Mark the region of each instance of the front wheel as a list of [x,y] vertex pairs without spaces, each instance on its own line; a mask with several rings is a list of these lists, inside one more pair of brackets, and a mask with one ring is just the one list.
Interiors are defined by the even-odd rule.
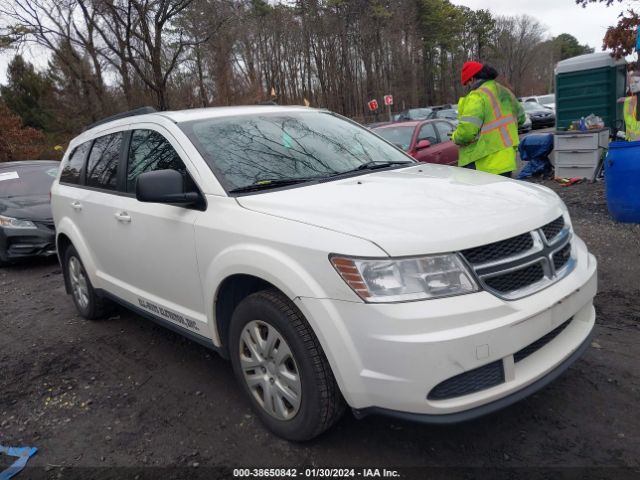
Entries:
[[239,304],[232,317],[229,338],[229,348],[234,371],[254,409],[265,425],[277,435],[288,440],[299,441],[309,440],[331,427],[340,417],[344,410],[344,403],[327,360],[317,338],[304,317],[288,298],[276,291],[263,291],[252,294]]

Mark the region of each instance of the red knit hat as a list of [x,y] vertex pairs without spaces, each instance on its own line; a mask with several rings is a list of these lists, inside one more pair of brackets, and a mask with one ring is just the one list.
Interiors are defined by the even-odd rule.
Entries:
[[464,63],[461,73],[461,81],[463,85],[468,84],[473,77],[481,71],[485,67],[482,63],[474,61],[470,61]]

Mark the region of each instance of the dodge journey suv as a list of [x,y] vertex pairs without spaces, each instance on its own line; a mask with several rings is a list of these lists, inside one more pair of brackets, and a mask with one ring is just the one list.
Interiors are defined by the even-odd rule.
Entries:
[[380,414],[434,424],[460,422],[500,409],[538,390],[562,373],[587,348],[595,320],[596,262],[574,230],[563,202],[545,187],[456,167],[420,164],[367,129],[330,112],[298,107],[256,106],[165,112],[136,111],[95,124],[71,142],[51,191],[57,247],[67,289],[83,318],[100,319],[113,300],[213,349],[230,360],[241,389],[267,428],[290,440],[308,440],[332,426],[348,405],[357,417]]

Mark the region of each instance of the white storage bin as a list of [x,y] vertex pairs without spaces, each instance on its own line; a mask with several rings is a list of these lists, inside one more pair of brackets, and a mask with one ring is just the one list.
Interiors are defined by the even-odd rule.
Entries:
[[609,129],[604,129],[599,131],[589,132],[561,133],[556,133],[554,136],[554,149],[561,151],[594,150],[601,147],[606,148],[609,142]]
[[593,167],[597,166],[602,154],[601,148],[596,150],[578,151],[555,151],[555,163],[556,167],[571,166],[576,166]]
[[555,177],[564,178],[583,178],[592,179],[595,173],[596,166],[592,166],[570,165],[560,166],[556,165],[555,170]]

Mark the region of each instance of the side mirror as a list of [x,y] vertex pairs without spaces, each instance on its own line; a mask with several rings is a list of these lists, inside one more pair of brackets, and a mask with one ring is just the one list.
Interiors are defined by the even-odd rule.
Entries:
[[420,150],[428,148],[431,146],[431,142],[430,141],[425,139],[426,140],[421,140],[417,143],[416,148],[416,150]]
[[183,176],[177,171],[168,169],[148,172],[142,174],[137,178],[136,187],[136,197],[139,202],[161,203],[187,205],[192,205],[196,203],[200,200],[200,194],[197,192],[185,192],[184,181]]

